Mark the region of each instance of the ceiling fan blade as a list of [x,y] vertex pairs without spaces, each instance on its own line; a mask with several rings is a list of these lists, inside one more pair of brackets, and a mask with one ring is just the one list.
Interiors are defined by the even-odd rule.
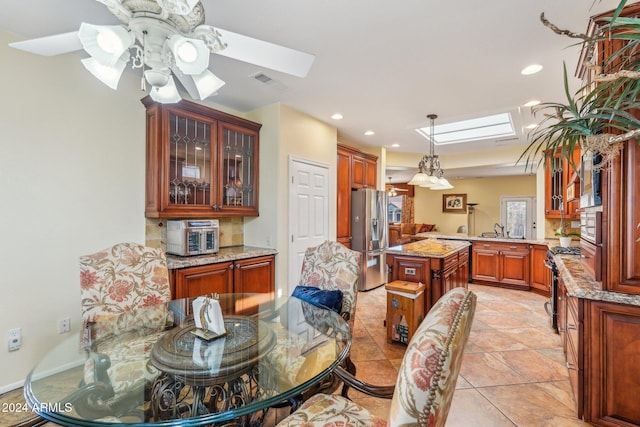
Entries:
[[285,47],[225,30],[216,27],[227,47],[216,54],[238,60],[303,78],[307,75],[316,56],[310,54]]
[[32,53],[45,56],[52,56],[82,49],[81,43],[78,37],[78,31],[74,31],[72,32],[32,39],[10,43],[9,46]]

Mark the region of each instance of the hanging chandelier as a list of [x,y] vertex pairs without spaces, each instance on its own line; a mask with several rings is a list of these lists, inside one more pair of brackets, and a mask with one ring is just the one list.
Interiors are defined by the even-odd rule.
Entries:
[[418,165],[418,171],[407,184],[429,188],[433,190],[439,190],[452,189],[453,187],[448,180],[443,177],[444,173],[441,168],[439,159],[437,154],[435,154],[434,131],[434,123],[437,116],[436,114],[430,114],[427,116],[430,120],[429,152],[423,156]]

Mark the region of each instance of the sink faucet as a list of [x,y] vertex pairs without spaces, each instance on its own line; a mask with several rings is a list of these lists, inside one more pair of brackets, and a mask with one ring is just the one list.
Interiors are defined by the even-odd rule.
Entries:
[[[495,223],[494,226],[494,232],[495,232],[497,236],[504,237],[504,225],[497,223]],[[498,230],[498,229],[500,229],[499,233]]]

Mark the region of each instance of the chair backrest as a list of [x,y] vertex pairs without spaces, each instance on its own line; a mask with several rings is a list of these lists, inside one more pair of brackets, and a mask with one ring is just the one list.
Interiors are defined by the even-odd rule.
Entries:
[[167,264],[164,250],[159,248],[152,248],[133,243],[120,243],[96,253],[80,257],[80,272],[82,317],[85,330],[88,323],[96,322],[115,317],[139,308],[156,306],[164,308],[164,303],[171,299]]
[[341,243],[330,241],[326,241],[317,246],[308,248],[304,255],[300,280],[300,284],[306,286],[313,286],[321,289],[334,290],[341,290],[343,294],[342,313],[348,313],[350,325],[354,321],[358,281],[360,274],[361,253],[349,249]]
[[444,426],[451,403],[463,355],[465,345],[468,339],[475,310],[476,302],[476,295],[463,288],[455,288],[447,293],[436,302],[417,329],[409,343],[400,367],[390,410],[389,426],[411,425],[428,426]]

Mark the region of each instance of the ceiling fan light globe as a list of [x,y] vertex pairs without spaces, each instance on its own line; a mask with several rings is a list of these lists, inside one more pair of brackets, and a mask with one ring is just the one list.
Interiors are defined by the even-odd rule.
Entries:
[[205,70],[200,74],[193,77],[194,82],[200,99],[203,100],[207,98],[215,93],[221,88],[225,85],[225,82],[212,73],[210,70]]
[[94,58],[86,58],[81,60],[82,63],[89,72],[102,82],[114,90],[117,90],[119,80],[129,59],[129,55],[127,51],[123,56],[123,58],[112,65],[107,65],[103,64]]
[[162,87],[153,87],[150,92],[150,95],[153,100],[159,103],[174,103],[179,102],[181,98],[178,91],[174,81],[172,77],[169,77],[167,84]]
[[82,45],[83,49],[99,62],[106,65],[112,65],[117,62],[124,53],[131,47],[135,40],[135,36],[121,25],[109,26],[101,26],[84,23],[82,23],[78,32],[78,36]]
[[203,40],[190,38],[185,37],[179,34],[175,34],[167,40],[167,45],[173,54],[176,65],[184,74],[191,75],[196,75],[200,74],[208,68],[209,64],[210,52]]
[[169,70],[148,69],[144,72],[144,76],[148,83],[153,87],[161,88],[167,85],[171,76]]

